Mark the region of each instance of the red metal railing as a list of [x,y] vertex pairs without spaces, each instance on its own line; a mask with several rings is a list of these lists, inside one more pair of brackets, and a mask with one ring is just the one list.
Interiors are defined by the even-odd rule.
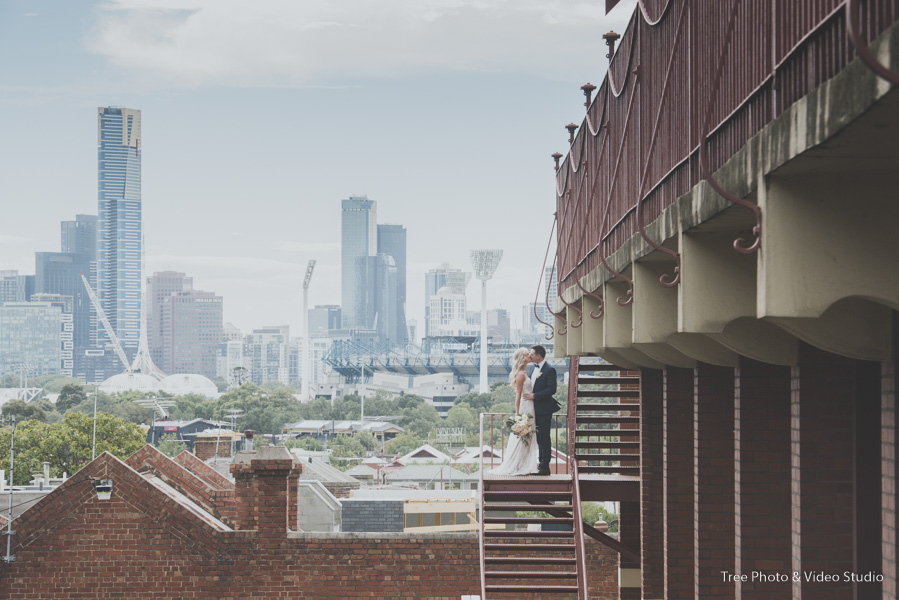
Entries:
[[[648,238],[644,227],[683,194],[716,171],[753,136],[796,101],[833,76],[859,54],[878,75],[896,83],[899,77],[881,66],[865,47],[899,18],[899,0],[791,0],[785,3],[768,0],[640,0],[610,65],[557,172],[558,264],[560,290],[576,285],[578,279],[600,266],[630,282],[607,264],[606,258],[638,232],[656,247],[663,241]],[[751,238],[734,243],[745,252],[758,248],[758,227]],[[665,249],[672,257],[672,269],[662,283],[677,283],[678,254]],[[630,302],[630,294],[619,302]],[[722,189],[726,198],[737,201]]]

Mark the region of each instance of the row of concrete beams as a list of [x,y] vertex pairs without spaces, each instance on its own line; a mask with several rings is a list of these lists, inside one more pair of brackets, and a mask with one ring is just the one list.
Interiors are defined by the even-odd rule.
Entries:
[[[627,298],[627,284],[600,267],[580,280],[583,286],[603,299],[604,315],[598,320],[587,316],[599,303],[575,287],[564,290],[566,300],[584,313],[583,326],[573,327],[581,315],[557,301],[556,331],[566,330],[555,342],[556,356],[599,355],[620,366],[660,368],[665,365],[692,368],[699,362],[736,367],[739,355],[774,364],[796,365],[797,339],[842,356],[875,361],[891,359],[894,310],[899,310],[899,113],[899,93],[857,61],[769,124],[716,173],[717,180],[734,193],[758,204],[761,211],[761,251],[743,255],[732,248],[735,237],[751,240],[752,216],[747,209],[731,205],[702,182],[671,206],[647,227],[647,234],[680,254],[681,283],[670,289],[659,284],[659,276],[673,273],[674,261],[635,236],[608,259],[614,269],[633,279],[634,302],[622,307],[617,300]],[[896,70],[899,28],[893,26],[878,43],[884,47],[879,55]]]

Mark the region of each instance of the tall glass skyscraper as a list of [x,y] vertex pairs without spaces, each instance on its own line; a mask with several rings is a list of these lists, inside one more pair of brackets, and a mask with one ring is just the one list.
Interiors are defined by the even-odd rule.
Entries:
[[406,298],[407,262],[406,254],[407,246],[406,228],[401,225],[389,224],[378,224],[377,229],[377,254],[385,254],[393,258],[396,270],[395,290],[393,305],[385,308],[393,313],[391,318],[393,325],[389,338],[396,343],[404,343],[408,335],[406,319]]
[[[141,307],[142,230],[140,141],[141,135],[141,114],[139,110],[116,107],[99,107],[98,112],[98,198],[97,293],[102,306],[123,347],[132,356],[137,349],[140,333]],[[107,340],[105,331],[99,331],[100,344]]]
[[357,264],[358,259],[377,255],[377,202],[362,196],[342,200],[341,278],[342,278],[341,294],[343,326],[347,328],[369,328],[371,323],[359,322],[356,308],[358,304],[357,292],[359,288]]

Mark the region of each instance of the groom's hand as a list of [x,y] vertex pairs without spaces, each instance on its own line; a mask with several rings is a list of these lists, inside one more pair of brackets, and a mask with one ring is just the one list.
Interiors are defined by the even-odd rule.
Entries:
[[527,400],[533,400],[534,398],[534,394],[529,392],[523,394],[522,397]]

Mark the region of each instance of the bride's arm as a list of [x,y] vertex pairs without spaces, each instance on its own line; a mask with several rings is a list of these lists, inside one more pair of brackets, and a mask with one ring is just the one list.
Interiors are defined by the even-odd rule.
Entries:
[[520,401],[522,396],[523,384],[526,375],[523,371],[517,375],[515,382],[516,397],[515,402],[515,413],[518,414],[520,409]]

